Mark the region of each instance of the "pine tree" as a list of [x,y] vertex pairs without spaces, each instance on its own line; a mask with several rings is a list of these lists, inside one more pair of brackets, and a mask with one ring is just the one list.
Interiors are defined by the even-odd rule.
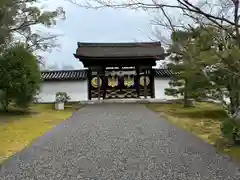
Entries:
[[194,34],[191,32],[180,31],[172,33],[172,45],[169,50],[171,53],[170,59],[171,63],[168,64],[168,68],[172,70],[174,75],[171,78],[169,84],[170,88],[165,88],[165,94],[171,96],[184,96],[184,107],[189,107],[188,100],[191,98],[196,99],[201,97],[205,97],[207,92],[207,88],[206,88],[209,83],[205,77],[202,74],[201,70],[192,55],[193,55],[195,46],[193,46]]

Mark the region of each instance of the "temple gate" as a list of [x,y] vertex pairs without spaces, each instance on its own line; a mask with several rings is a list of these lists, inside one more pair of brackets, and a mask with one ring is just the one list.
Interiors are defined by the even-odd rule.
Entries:
[[83,63],[84,67],[88,68],[88,99],[90,100],[94,98],[101,99],[108,99],[131,98],[146,98],[150,97],[153,98],[155,97],[154,86],[154,71],[152,67],[156,65],[156,60],[161,60],[165,59],[164,50],[159,42],[154,43],[78,43],[78,47],[75,56],[77,58]]

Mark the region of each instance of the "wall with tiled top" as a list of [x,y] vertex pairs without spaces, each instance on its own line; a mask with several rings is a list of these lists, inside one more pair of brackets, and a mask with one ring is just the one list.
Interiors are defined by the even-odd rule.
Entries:
[[[67,92],[67,93],[71,98],[70,102],[71,101],[75,102],[77,101],[88,100],[88,89],[87,81],[85,80],[81,80],[77,81],[45,81],[42,83],[40,93],[38,97],[39,99],[38,101],[41,103],[51,103],[55,101],[55,94],[58,92]],[[164,90],[165,92],[165,88],[169,87],[168,82],[169,82],[169,78],[159,77],[155,77],[155,98],[158,99],[176,99],[176,97],[166,96]]]
[[41,86],[40,93],[38,96],[38,102],[43,103],[50,103],[55,101],[55,96],[57,92],[67,92],[67,93],[71,98],[70,102],[71,101],[76,101],[87,100],[88,98],[88,85],[86,80],[82,81],[81,80],[79,81],[47,81],[43,82]]

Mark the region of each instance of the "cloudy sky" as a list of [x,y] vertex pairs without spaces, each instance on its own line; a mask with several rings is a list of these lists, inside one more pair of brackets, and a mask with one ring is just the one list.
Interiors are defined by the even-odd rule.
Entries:
[[119,10],[107,9],[97,10],[87,9],[83,9],[64,0],[52,0],[45,2],[41,5],[47,9],[53,9],[59,6],[62,6],[66,12],[66,21],[59,21],[56,26],[50,30],[64,36],[58,37],[58,43],[61,44],[61,48],[57,50],[54,50],[50,53],[45,53],[43,54],[45,61],[46,67],[54,66],[54,64],[57,64],[59,69],[64,66],[71,66],[77,69],[83,67],[81,63],[76,59],[73,56],[77,47],[77,42],[117,42],[150,41],[150,37],[153,38],[155,37],[152,29],[150,25],[151,16],[145,12],[139,12],[128,10]]

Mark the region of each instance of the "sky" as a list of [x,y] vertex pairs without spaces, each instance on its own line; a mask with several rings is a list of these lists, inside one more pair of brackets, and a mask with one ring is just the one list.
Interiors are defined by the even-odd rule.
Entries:
[[62,6],[66,12],[66,20],[62,21],[58,21],[56,26],[50,29],[50,31],[61,35],[57,42],[62,46],[58,49],[54,50],[50,53],[42,53],[44,60],[46,68],[50,68],[57,65],[60,70],[64,66],[69,66],[75,69],[83,68],[83,64],[73,57],[73,53],[75,53],[77,46],[77,42],[128,42],[151,41],[151,38],[155,38],[153,29],[151,28],[150,21],[154,18],[147,13],[142,11],[121,10],[105,9],[99,10],[87,9],[81,8],[64,0],[51,0],[49,1],[45,1],[41,4],[43,8],[52,10],[58,6]]

